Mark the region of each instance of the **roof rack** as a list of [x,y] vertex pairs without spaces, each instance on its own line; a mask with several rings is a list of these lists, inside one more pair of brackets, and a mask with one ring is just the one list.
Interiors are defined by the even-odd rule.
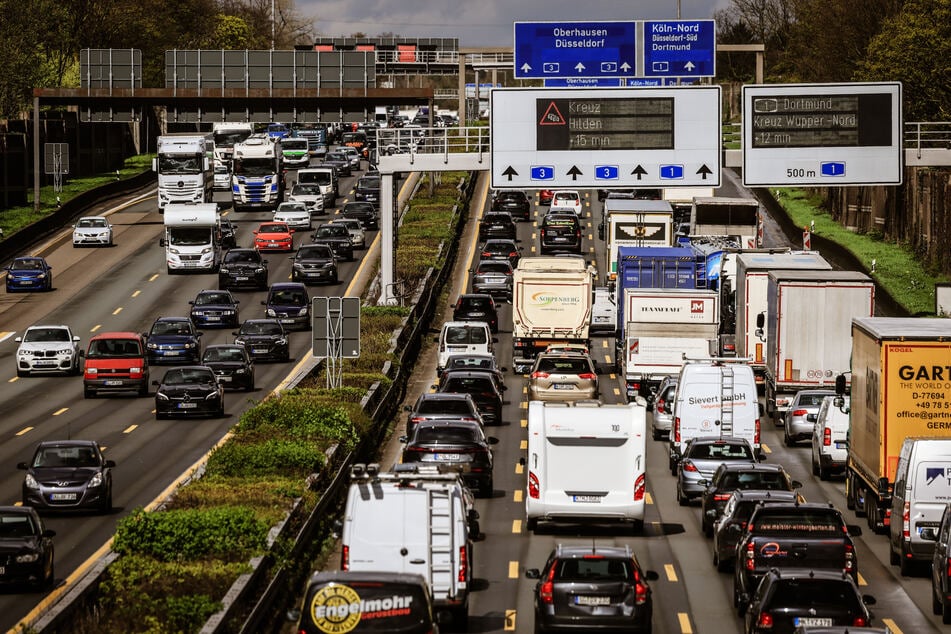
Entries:
[[462,466],[453,465],[409,463],[398,464],[394,465],[393,471],[381,473],[379,463],[355,463],[351,468],[350,474],[351,482],[382,482],[387,481],[396,483],[423,480],[430,481],[459,482]]

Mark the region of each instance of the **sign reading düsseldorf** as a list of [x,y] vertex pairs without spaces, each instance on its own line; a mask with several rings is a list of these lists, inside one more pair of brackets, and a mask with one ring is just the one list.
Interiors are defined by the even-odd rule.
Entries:
[[644,56],[643,77],[675,76],[684,77],[715,77],[715,20],[678,21],[645,21],[643,25]]
[[829,186],[858,185],[897,185],[903,182],[902,110],[901,83],[795,84],[743,86],[743,183],[749,187],[810,185]]
[[515,23],[514,65],[516,78],[618,77],[635,76],[636,56],[635,21],[608,21],[564,23],[556,22]]
[[535,89],[531,88],[497,89],[491,92],[491,157],[492,188],[556,187],[641,188],[670,187],[718,187],[720,183],[721,136],[719,131],[721,107],[719,85],[671,88]]

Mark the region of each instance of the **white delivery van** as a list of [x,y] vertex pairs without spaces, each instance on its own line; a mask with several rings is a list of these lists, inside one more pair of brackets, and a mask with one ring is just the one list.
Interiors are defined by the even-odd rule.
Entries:
[[832,473],[841,473],[845,471],[848,458],[849,410],[849,397],[828,396],[823,399],[818,412],[812,435],[812,470],[814,475],[818,475],[821,480],[828,480]]
[[573,403],[534,401],[529,402],[528,419],[528,452],[525,460],[528,487],[524,497],[528,530],[536,530],[539,521],[561,522],[631,522],[634,532],[641,532],[644,523],[646,479],[646,404],[641,398],[635,403],[609,405],[594,401],[578,401]]
[[463,354],[494,354],[494,344],[498,340],[492,337],[490,327],[486,322],[476,321],[451,321],[443,324],[440,335],[436,340],[439,345],[438,349],[437,370],[440,374],[445,367],[449,356]]
[[931,562],[935,545],[934,541],[921,538],[921,530],[927,528],[938,529],[944,509],[951,500],[951,438],[927,438],[913,437],[904,439],[900,452],[894,480],[889,531],[890,564],[900,566],[901,575],[908,575],[919,562],[926,563]]
[[697,361],[688,360],[680,371],[674,407],[674,418],[670,438],[670,467],[674,467],[682,455],[685,444],[691,439],[697,437],[738,437],[748,440],[756,453],[760,455],[760,406],[758,401],[755,379],[751,366],[741,360],[717,358]]
[[342,571],[377,571],[419,574],[425,578],[431,590],[435,609],[452,612],[453,624],[465,627],[472,574],[472,537],[478,534],[478,514],[472,507],[474,499],[456,472],[414,464],[397,465],[394,472],[380,473],[377,465],[355,464],[351,470],[351,481],[346,502],[342,530]]

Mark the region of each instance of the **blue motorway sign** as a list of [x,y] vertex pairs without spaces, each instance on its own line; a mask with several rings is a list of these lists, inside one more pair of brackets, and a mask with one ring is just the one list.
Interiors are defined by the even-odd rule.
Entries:
[[573,78],[546,78],[544,81],[544,87],[561,88],[586,88],[609,87],[618,88],[621,84],[621,80],[615,77],[593,78]]
[[604,22],[515,22],[514,70],[516,78],[621,77],[636,75],[636,33],[637,23],[633,21],[608,21]]
[[644,62],[643,77],[715,77],[715,20],[674,20],[672,21],[644,21],[643,46]]

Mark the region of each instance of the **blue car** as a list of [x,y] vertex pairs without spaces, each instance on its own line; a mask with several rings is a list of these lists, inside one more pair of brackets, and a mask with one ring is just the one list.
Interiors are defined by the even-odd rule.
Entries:
[[191,306],[190,317],[196,327],[228,327],[237,328],[240,322],[238,318],[238,301],[229,290],[201,290],[195,299],[189,302]]
[[53,282],[52,269],[44,258],[36,256],[16,257],[7,268],[6,287],[7,292],[40,290],[47,291],[53,290]]
[[197,331],[190,318],[186,317],[159,317],[153,324],[151,329],[147,336],[147,352],[149,364],[199,365],[201,356],[200,338],[202,333]]

